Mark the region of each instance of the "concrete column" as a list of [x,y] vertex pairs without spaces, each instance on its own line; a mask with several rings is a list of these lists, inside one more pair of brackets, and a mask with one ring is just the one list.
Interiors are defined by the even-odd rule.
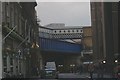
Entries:
[[1,69],[3,69],[2,66],[2,2],[0,0],[0,78],[4,77],[2,75],[3,70]]

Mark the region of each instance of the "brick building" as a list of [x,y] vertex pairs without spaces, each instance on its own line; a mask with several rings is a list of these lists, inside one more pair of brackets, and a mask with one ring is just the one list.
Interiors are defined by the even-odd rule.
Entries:
[[89,27],[83,27],[83,37],[82,37],[83,51],[81,52],[82,56],[81,54],[82,58],[82,61],[85,62],[89,62],[93,61],[93,49],[92,36],[92,28],[88,26]]
[[[11,76],[14,75],[16,76],[21,74],[25,77],[33,76],[34,75],[38,75],[37,71],[39,68],[40,61],[39,50],[39,46],[35,44],[38,44],[38,29],[37,20],[36,15],[35,6],[37,6],[37,3],[35,2],[2,2],[2,48],[3,66],[3,77],[5,77],[5,73],[9,73]],[[36,70],[34,71],[33,72],[33,67]],[[38,62],[39,64],[37,64]],[[32,73],[34,74],[31,74]]]
[[93,53],[95,58],[94,59],[96,62],[105,60],[107,65],[110,67],[106,68],[109,70],[107,71],[114,71],[112,70],[113,68],[115,63],[115,59],[117,59],[115,55],[119,53],[118,50],[118,3],[116,2],[91,2],[91,15],[93,35]]

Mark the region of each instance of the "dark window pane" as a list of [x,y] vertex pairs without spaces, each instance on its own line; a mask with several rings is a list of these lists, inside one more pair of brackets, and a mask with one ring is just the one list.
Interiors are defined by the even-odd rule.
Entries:
[[13,72],[13,67],[12,68],[11,66],[10,71]]
[[7,68],[4,68],[4,72],[7,72]]
[[10,65],[13,65],[13,58],[10,58]]
[[3,57],[3,65],[6,66],[7,66],[7,57]]

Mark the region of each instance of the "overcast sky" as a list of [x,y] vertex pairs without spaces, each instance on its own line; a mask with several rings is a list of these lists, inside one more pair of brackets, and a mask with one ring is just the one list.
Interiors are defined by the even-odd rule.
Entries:
[[91,20],[90,7],[90,3],[88,2],[39,2],[36,4],[38,4],[36,8],[38,17],[41,21],[40,24],[42,25],[46,25],[52,23],[65,23],[66,26],[90,26],[91,24]]

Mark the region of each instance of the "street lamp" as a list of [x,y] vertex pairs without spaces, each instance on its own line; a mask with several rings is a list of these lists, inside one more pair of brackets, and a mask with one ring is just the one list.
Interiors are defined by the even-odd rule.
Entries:
[[39,48],[39,45],[35,42],[34,42],[31,47],[32,48]]
[[104,59],[103,63],[105,64],[106,62]]
[[72,65],[69,66],[72,67]]
[[115,55],[114,53],[115,59],[116,64],[119,60],[119,53],[115,53]]
[[75,64],[71,65],[74,67],[75,67]]
[[63,67],[63,65],[58,65],[58,67]]
[[115,63],[119,62],[117,61],[119,60],[115,60]]
[[74,70],[75,64],[71,64],[70,66],[73,74]]

